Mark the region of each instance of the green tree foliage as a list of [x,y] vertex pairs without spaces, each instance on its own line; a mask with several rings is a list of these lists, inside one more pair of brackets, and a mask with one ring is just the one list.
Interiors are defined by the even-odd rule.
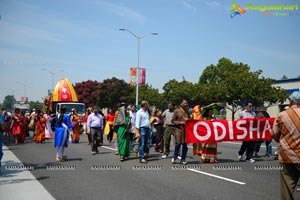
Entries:
[[30,101],[29,103],[30,107],[30,111],[31,110],[35,108],[36,110],[40,110],[43,111],[43,103],[42,103],[38,101],[34,102],[35,101]]
[[11,111],[13,110],[14,106],[14,104],[16,101],[15,97],[12,95],[9,95],[5,96],[2,106],[2,108],[5,108]]
[[169,101],[171,101],[178,105],[179,105],[182,100],[185,99],[189,102],[190,105],[194,105],[199,104],[200,100],[200,89],[198,89],[202,86],[196,86],[198,85],[192,83],[185,80],[178,82],[178,81],[174,79],[169,81],[163,86],[164,94],[163,92],[163,97],[166,101],[164,102],[166,103]]
[[203,92],[203,97],[208,101],[215,99],[215,102],[227,102],[227,107],[232,113],[232,119],[234,119],[234,115],[246,101],[252,101],[256,106],[260,106],[266,103],[271,104],[277,102],[283,102],[287,97],[283,89],[271,87],[276,80],[272,79],[261,77],[262,71],[260,70],[252,72],[251,73],[250,68],[247,64],[239,63],[234,63],[230,60],[226,58],[221,58],[217,65],[211,65],[206,68],[203,72],[199,79],[198,83],[204,86]]
[[285,80],[289,78],[284,74],[282,78],[281,79],[281,80]]
[[[145,100],[147,100],[150,105],[150,106],[155,105],[155,106],[160,108],[164,106],[163,101],[162,93],[161,95],[158,90],[159,89],[155,89],[151,86],[147,84],[139,86],[139,99],[140,101]],[[134,90],[134,95],[136,94]]]

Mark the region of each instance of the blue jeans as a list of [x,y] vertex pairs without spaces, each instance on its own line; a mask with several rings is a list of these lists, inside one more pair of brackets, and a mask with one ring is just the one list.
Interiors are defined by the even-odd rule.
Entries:
[[[2,134],[0,131],[0,166],[1,168],[1,162],[3,155],[2,142]],[[0,169],[0,170],[1,170],[2,169]]]
[[270,141],[265,141],[266,147],[266,154],[267,156],[271,156],[272,154],[272,140]]
[[148,128],[142,128],[141,126],[140,130],[140,134],[139,147],[139,154],[140,160],[143,159],[144,159],[144,153],[149,153],[150,144],[149,143],[150,133],[150,129]]
[[188,148],[186,143],[180,144],[176,143],[175,147],[174,154],[173,158],[176,160],[178,156],[180,150],[181,144],[182,146],[182,154],[181,156],[183,161],[187,160],[186,159]]

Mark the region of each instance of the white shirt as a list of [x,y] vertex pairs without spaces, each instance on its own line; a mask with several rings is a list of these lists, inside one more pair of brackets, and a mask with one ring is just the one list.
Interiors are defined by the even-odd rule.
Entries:
[[244,111],[240,112],[239,117],[239,119],[248,118],[255,118],[256,116],[255,112],[251,111],[243,110]]
[[140,129],[142,127],[146,128],[150,128],[151,127],[150,125],[150,121],[149,112],[142,109],[141,109],[137,112],[136,117],[136,128]]

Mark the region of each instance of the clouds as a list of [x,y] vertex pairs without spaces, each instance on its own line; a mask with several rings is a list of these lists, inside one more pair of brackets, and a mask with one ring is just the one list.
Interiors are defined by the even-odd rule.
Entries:
[[183,0],[181,1],[184,7],[194,12],[196,12],[197,8],[196,7],[192,5],[192,0]]
[[117,16],[131,20],[132,20],[140,24],[144,24],[146,19],[145,20],[145,16],[138,12],[126,6],[121,5],[117,4],[111,3],[111,1],[108,2],[99,0],[94,0],[89,2],[91,3],[107,10]]

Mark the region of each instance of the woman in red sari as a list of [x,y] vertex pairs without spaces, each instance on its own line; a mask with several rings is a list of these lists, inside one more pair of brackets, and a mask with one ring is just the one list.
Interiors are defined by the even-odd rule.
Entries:
[[43,116],[42,112],[39,109],[37,112],[37,121],[35,133],[33,140],[37,143],[43,143],[44,140],[45,142],[45,134],[46,120]]
[[27,129],[28,125],[26,116],[25,115],[25,111],[22,111],[21,114],[20,118],[21,124],[21,133],[19,137],[19,141],[20,143],[24,143],[25,141]]
[[19,108],[15,108],[15,109],[12,115],[11,130],[12,135],[13,135],[15,140],[15,144],[18,144],[19,142],[22,128],[22,124],[20,110]]

